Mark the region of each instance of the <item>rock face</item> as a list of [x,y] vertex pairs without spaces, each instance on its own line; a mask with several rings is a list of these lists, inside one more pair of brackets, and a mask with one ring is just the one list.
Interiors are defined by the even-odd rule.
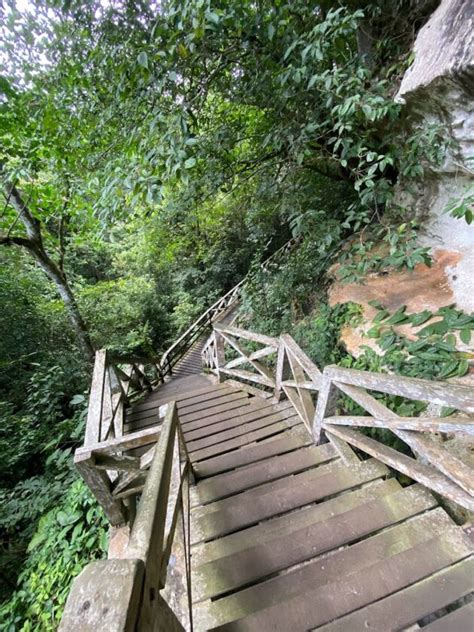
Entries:
[[[448,203],[474,191],[474,0],[443,0],[418,34],[414,46],[414,62],[403,78],[395,100],[405,103],[406,111],[417,114],[418,125],[423,127],[435,123],[440,125],[450,143],[442,164],[434,170],[428,171],[415,192],[408,190],[401,181],[396,201],[402,206],[414,207],[421,222],[420,245],[431,247],[433,266],[417,265],[414,271],[392,272],[383,276],[370,275],[362,286],[334,284],[330,296],[331,303],[355,301],[364,307],[364,323],[355,329],[347,328],[343,334],[343,340],[352,355],[360,355],[362,345],[376,346],[363,335],[371,326],[376,310],[369,305],[369,301],[376,299],[393,311],[405,304],[409,313],[429,309],[433,311],[442,306],[454,303],[466,313],[474,312],[474,223],[468,225],[464,219],[457,219],[444,212]],[[410,336],[410,331],[401,330],[404,335]]]
[[420,30],[414,46],[415,60],[411,68],[406,72],[397,95],[398,100],[406,101],[419,91],[427,88],[432,92],[434,84],[438,81],[441,85],[451,81],[467,94],[473,90],[474,76],[473,42],[474,38],[474,4],[469,0],[443,0],[424,27]]
[[438,123],[442,125],[450,142],[450,147],[441,166],[427,175],[418,192],[415,207],[423,219],[424,233],[421,239],[422,245],[430,246],[435,253],[438,249],[458,253],[458,263],[448,270],[449,281],[456,304],[466,312],[474,312],[474,224],[469,226],[463,219],[455,219],[444,212],[449,202],[474,192],[474,3],[470,0],[442,0],[441,4],[418,34],[414,47],[414,63],[404,76],[396,98],[421,115],[423,125]]

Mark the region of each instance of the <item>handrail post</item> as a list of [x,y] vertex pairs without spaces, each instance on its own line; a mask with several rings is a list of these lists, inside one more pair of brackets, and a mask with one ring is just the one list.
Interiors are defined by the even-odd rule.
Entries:
[[319,444],[322,440],[322,426],[324,418],[332,414],[337,398],[338,394],[337,390],[333,384],[332,380],[328,375],[326,370],[324,370],[322,376],[320,390],[318,396],[316,409],[314,415],[312,430],[314,443]]
[[281,337],[279,339],[278,348],[277,363],[276,367],[275,378],[274,398],[278,403],[281,399],[282,395],[282,388],[283,374],[285,358],[285,346],[283,341]]
[[220,369],[225,363],[224,339],[223,338],[218,330],[214,329],[215,354],[216,370],[218,381],[222,382],[224,378],[221,373]]

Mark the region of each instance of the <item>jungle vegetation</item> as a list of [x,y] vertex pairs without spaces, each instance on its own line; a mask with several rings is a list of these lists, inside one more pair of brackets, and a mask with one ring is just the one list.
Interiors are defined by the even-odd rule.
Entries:
[[[0,6],[0,505],[0,624],[7,630],[54,630],[73,578],[87,562],[104,554],[107,532],[104,518],[73,469],[71,455],[82,436],[93,352],[97,348],[157,355],[205,308],[254,269],[242,306],[246,326],[269,333],[291,332],[319,364],[335,361],[353,363],[338,342],[340,326],[359,315],[355,306],[329,308],[325,298],[329,270],[336,262],[341,279],[356,280],[368,272],[429,262],[429,251],[416,245],[416,221],[410,210],[397,205],[396,186],[409,187],[446,152],[443,132],[436,126],[416,125],[416,114],[393,101],[401,76],[411,62],[411,47],[417,32],[438,2],[403,0],[5,0]],[[447,327],[433,343],[439,362],[428,359],[413,366],[405,355],[387,356],[389,368],[419,375],[460,373],[466,368],[442,355]],[[301,246],[264,275],[257,265],[292,236],[301,236]],[[384,244],[380,255],[369,255],[375,242]],[[367,357],[365,365],[380,367],[381,359]],[[379,336],[393,335],[383,323],[382,313]]]

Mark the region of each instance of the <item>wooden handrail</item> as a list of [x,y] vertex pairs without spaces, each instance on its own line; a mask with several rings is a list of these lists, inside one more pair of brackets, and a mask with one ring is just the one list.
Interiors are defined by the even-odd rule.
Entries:
[[[160,593],[166,584],[167,568],[172,549],[179,515],[183,515],[183,524],[189,524],[189,484],[192,479],[192,470],[180,428],[175,401],[166,405],[166,412],[157,436],[155,427],[155,440],[149,460],[150,466],[142,486],[141,498],[126,547],[116,556],[104,561],[90,563],[74,582],[65,610],[60,630],[87,629],[102,629],[104,611],[112,610],[113,629],[122,632],[138,629],[147,630],[155,629],[158,622],[162,628],[178,631],[185,630]],[[105,459],[104,465],[119,469],[124,465],[134,471],[140,468],[140,458],[123,455],[115,456],[112,463],[104,448],[93,445],[90,450],[96,457],[94,472],[101,472],[100,459]],[[189,528],[183,527],[186,580],[186,590],[191,595],[190,554],[190,539]],[[107,442],[110,448],[123,450],[136,444],[129,434],[126,438]],[[106,603],[108,594],[121,595],[112,603]],[[92,606],[86,610],[76,604],[86,601]],[[102,587],[105,576],[109,592],[104,594]],[[192,626],[191,598],[188,602],[189,609],[188,616]],[[82,458],[88,449],[83,447],[78,456]]]
[[[250,272],[236,285],[223,296],[221,297],[193,322],[186,330],[164,353],[158,363],[164,376],[172,373],[172,369],[198,336],[205,330],[210,327],[219,320],[234,306],[239,302],[241,290],[245,285],[254,275]],[[300,242],[300,238],[292,238],[271,255],[261,264],[261,268],[265,269],[282,255],[290,251]]]
[[[474,435],[474,418],[461,416],[444,418],[434,416],[400,417],[367,391],[401,396],[413,400],[454,408],[465,413],[474,413],[474,393],[465,385],[327,366],[322,373],[289,335],[284,334],[278,339],[232,327],[217,325],[204,347],[202,356],[204,365],[221,380],[229,377],[246,382],[272,393],[276,402],[285,395],[317,443],[327,437],[345,461],[350,451],[349,443],[469,510],[474,510],[474,473],[471,467],[436,442],[433,437],[434,432]],[[422,463],[364,435],[357,428],[383,428],[391,432],[423,459]],[[336,400],[342,393],[367,411],[368,416],[334,415]],[[226,359],[225,348],[231,348],[234,357]],[[245,346],[246,341],[251,346],[248,351]]]

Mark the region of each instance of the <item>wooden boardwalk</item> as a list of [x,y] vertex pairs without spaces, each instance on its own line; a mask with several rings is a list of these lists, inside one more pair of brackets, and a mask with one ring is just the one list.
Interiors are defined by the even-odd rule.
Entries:
[[[473,591],[474,563],[472,542],[466,531],[456,525],[428,491],[416,483],[403,488],[386,466],[372,458],[346,466],[331,443],[316,446],[288,400],[277,404],[234,382],[216,383],[214,379],[199,374],[192,349],[174,378],[127,412],[125,433],[154,425],[160,405],[175,400],[184,437],[198,482],[191,490],[191,557],[194,630],[271,631],[317,630],[348,632],[363,630],[399,630],[418,625],[429,632],[473,631],[473,605],[467,598]],[[437,612],[436,621],[427,617]]]

